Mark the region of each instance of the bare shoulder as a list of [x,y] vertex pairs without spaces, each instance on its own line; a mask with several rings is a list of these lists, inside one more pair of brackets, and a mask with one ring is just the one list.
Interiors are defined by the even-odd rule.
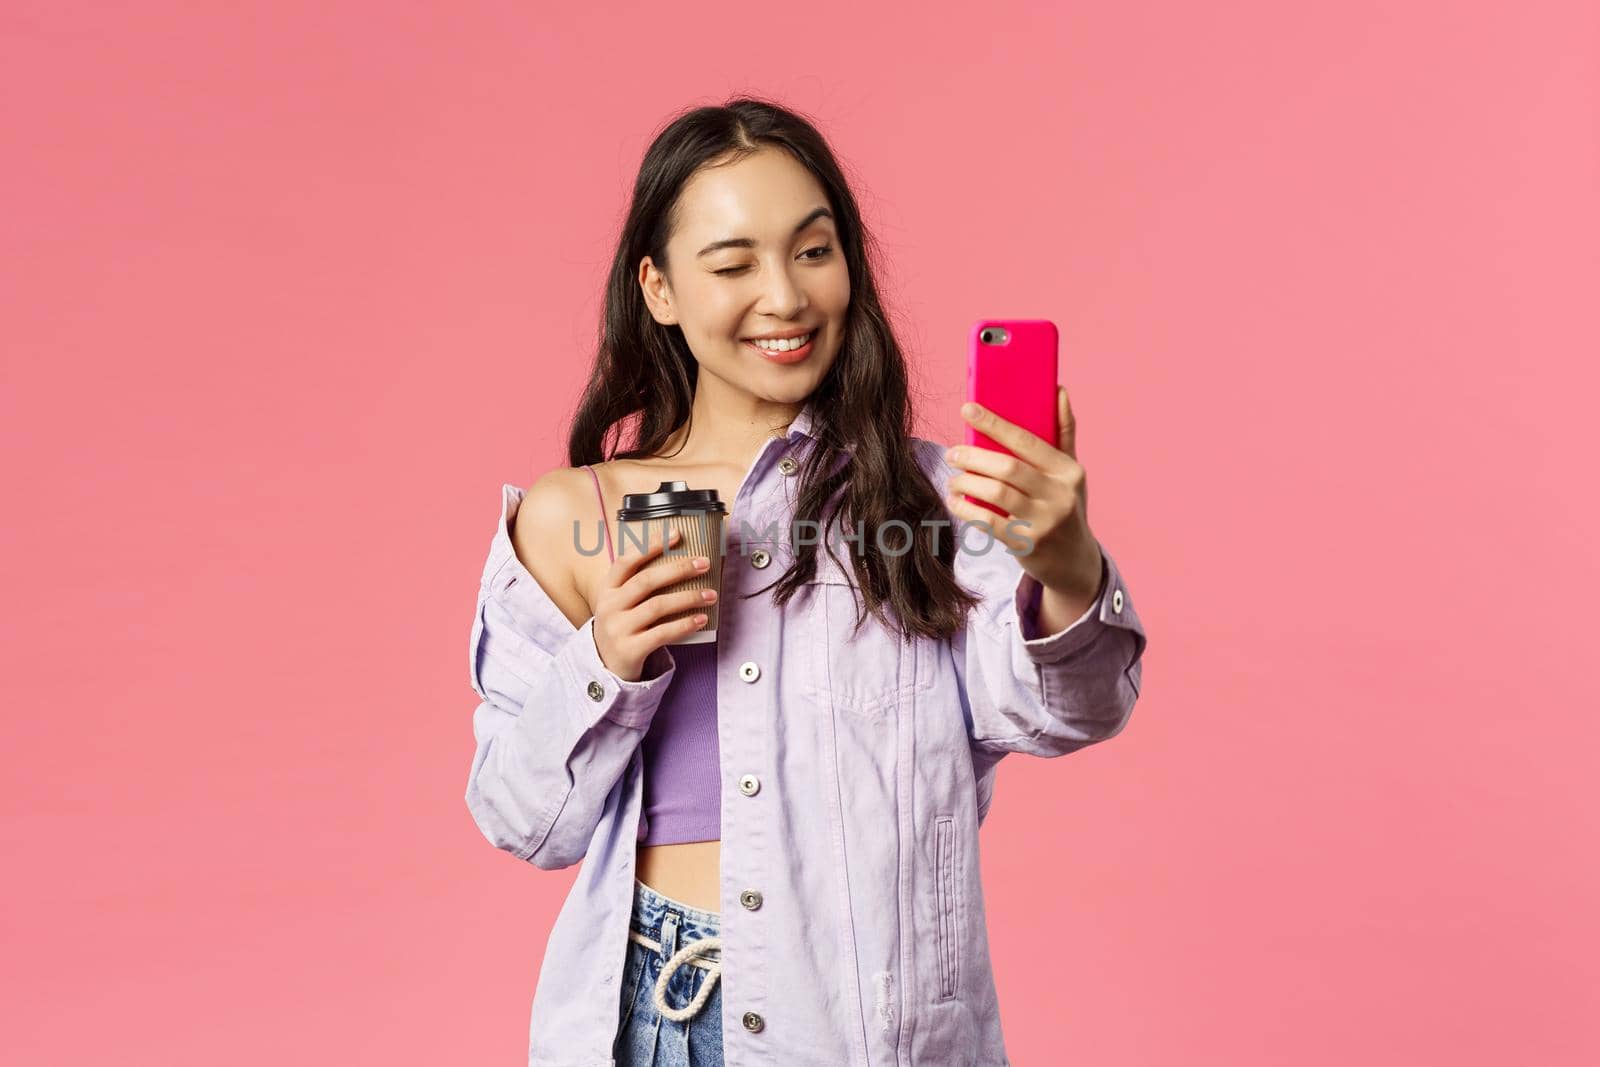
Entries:
[[593,510],[592,489],[586,471],[573,468],[553,468],[542,475],[526,490],[515,515],[511,532],[513,546],[520,561],[576,628],[592,614],[578,587],[576,569],[578,556],[573,543],[573,520],[583,518],[583,489],[589,489],[589,509]]

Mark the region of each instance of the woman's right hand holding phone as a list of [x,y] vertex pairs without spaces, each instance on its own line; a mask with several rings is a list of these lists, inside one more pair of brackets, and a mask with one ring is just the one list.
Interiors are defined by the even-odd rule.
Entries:
[[681,532],[673,529],[667,538],[657,540],[643,552],[617,558],[606,571],[594,604],[594,641],[603,664],[622,681],[640,682],[645,662],[654,651],[704,626],[708,617],[702,613],[667,623],[661,619],[716,602],[716,591],[692,589],[662,595],[660,590],[705,572],[709,565],[707,557],[675,556],[668,564],[645,566],[681,540]]

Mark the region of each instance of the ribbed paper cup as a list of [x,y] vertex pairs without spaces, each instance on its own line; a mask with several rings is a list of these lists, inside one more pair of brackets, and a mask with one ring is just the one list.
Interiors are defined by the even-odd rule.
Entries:
[[[726,511],[715,490],[689,490],[685,481],[663,482],[655,493],[625,495],[617,516],[619,531],[618,557],[639,554],[663,543],[675,529],[682,535],[678,545],[667,544],[666,550],[648,562],[643,570],[664,566],[679,566],[684,559],[703,555],[711,561],[708,570],[664,587],[652,595],[665,596],[688,590],[720,590],[723,567],[722,530]],[[706,625],[669,644],[696,644],[716,641],[721,601],[715,601],[664,616],[652,625],[689,618],[703,612],[707,617]]]

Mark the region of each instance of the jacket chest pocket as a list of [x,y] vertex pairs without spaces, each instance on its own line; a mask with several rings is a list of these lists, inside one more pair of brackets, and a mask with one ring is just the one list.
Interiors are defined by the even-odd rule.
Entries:
[[810,652],[806,688],[821,699],[830,699],[836,708],[871,718],[892,716],[903,693],[914,687],[919,649],[896,630],[868,615],[857,630],[855,618],[862,605],[853,582],[853,574],[842,570],[819,544],[816,575],[806,586],[810,594],[814,636],[805,642]]

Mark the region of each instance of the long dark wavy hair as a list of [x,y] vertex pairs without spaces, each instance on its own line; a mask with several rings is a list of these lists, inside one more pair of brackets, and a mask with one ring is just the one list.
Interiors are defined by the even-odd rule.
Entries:
[[[793,521],[811,520],[822,533],[822,548],[835,542],[829,525],[838,520],[848,531],[864,530],[868,552],[845,540],[858,594],[857,630],[869,614],[903,633],[943,639],[955,634],[978,599],[956,583],[953,566],[956,527],[938,492],[917,464],[911,444],[911,411],[906,364],[883,307],[872,267],[879,254],[836,158],[815,126],[791,110],[765,100],[739,95],[720,105],[681,112],[656,136],[642,161],[607,282],[603,318],[594,366],[571,426],[568,449],[570,466],[657,456],[672,433],[689,419],[699,367],[678,326],[658,324],[649,313],[636,274],[645,255],[665,272],[677,200],[687,181],[705,165],[735,162],[767,146],[783,149],[814,175],[826,192],[849,269],[851,294],[842,349],[827,375],[811,394],[815,443],[797,475],[799,489]],[[796,545],[794,565],[769,588],[781,606],[815,576],[817,543]],[[882,542],[894,552],[870,550],[883,523],[898,519],[907,525],[886,528]],[[635,425],[634,446],[620,452],[615,448],[626,425]],[[935,534],[922,520],[941,520],[945,527]]]

